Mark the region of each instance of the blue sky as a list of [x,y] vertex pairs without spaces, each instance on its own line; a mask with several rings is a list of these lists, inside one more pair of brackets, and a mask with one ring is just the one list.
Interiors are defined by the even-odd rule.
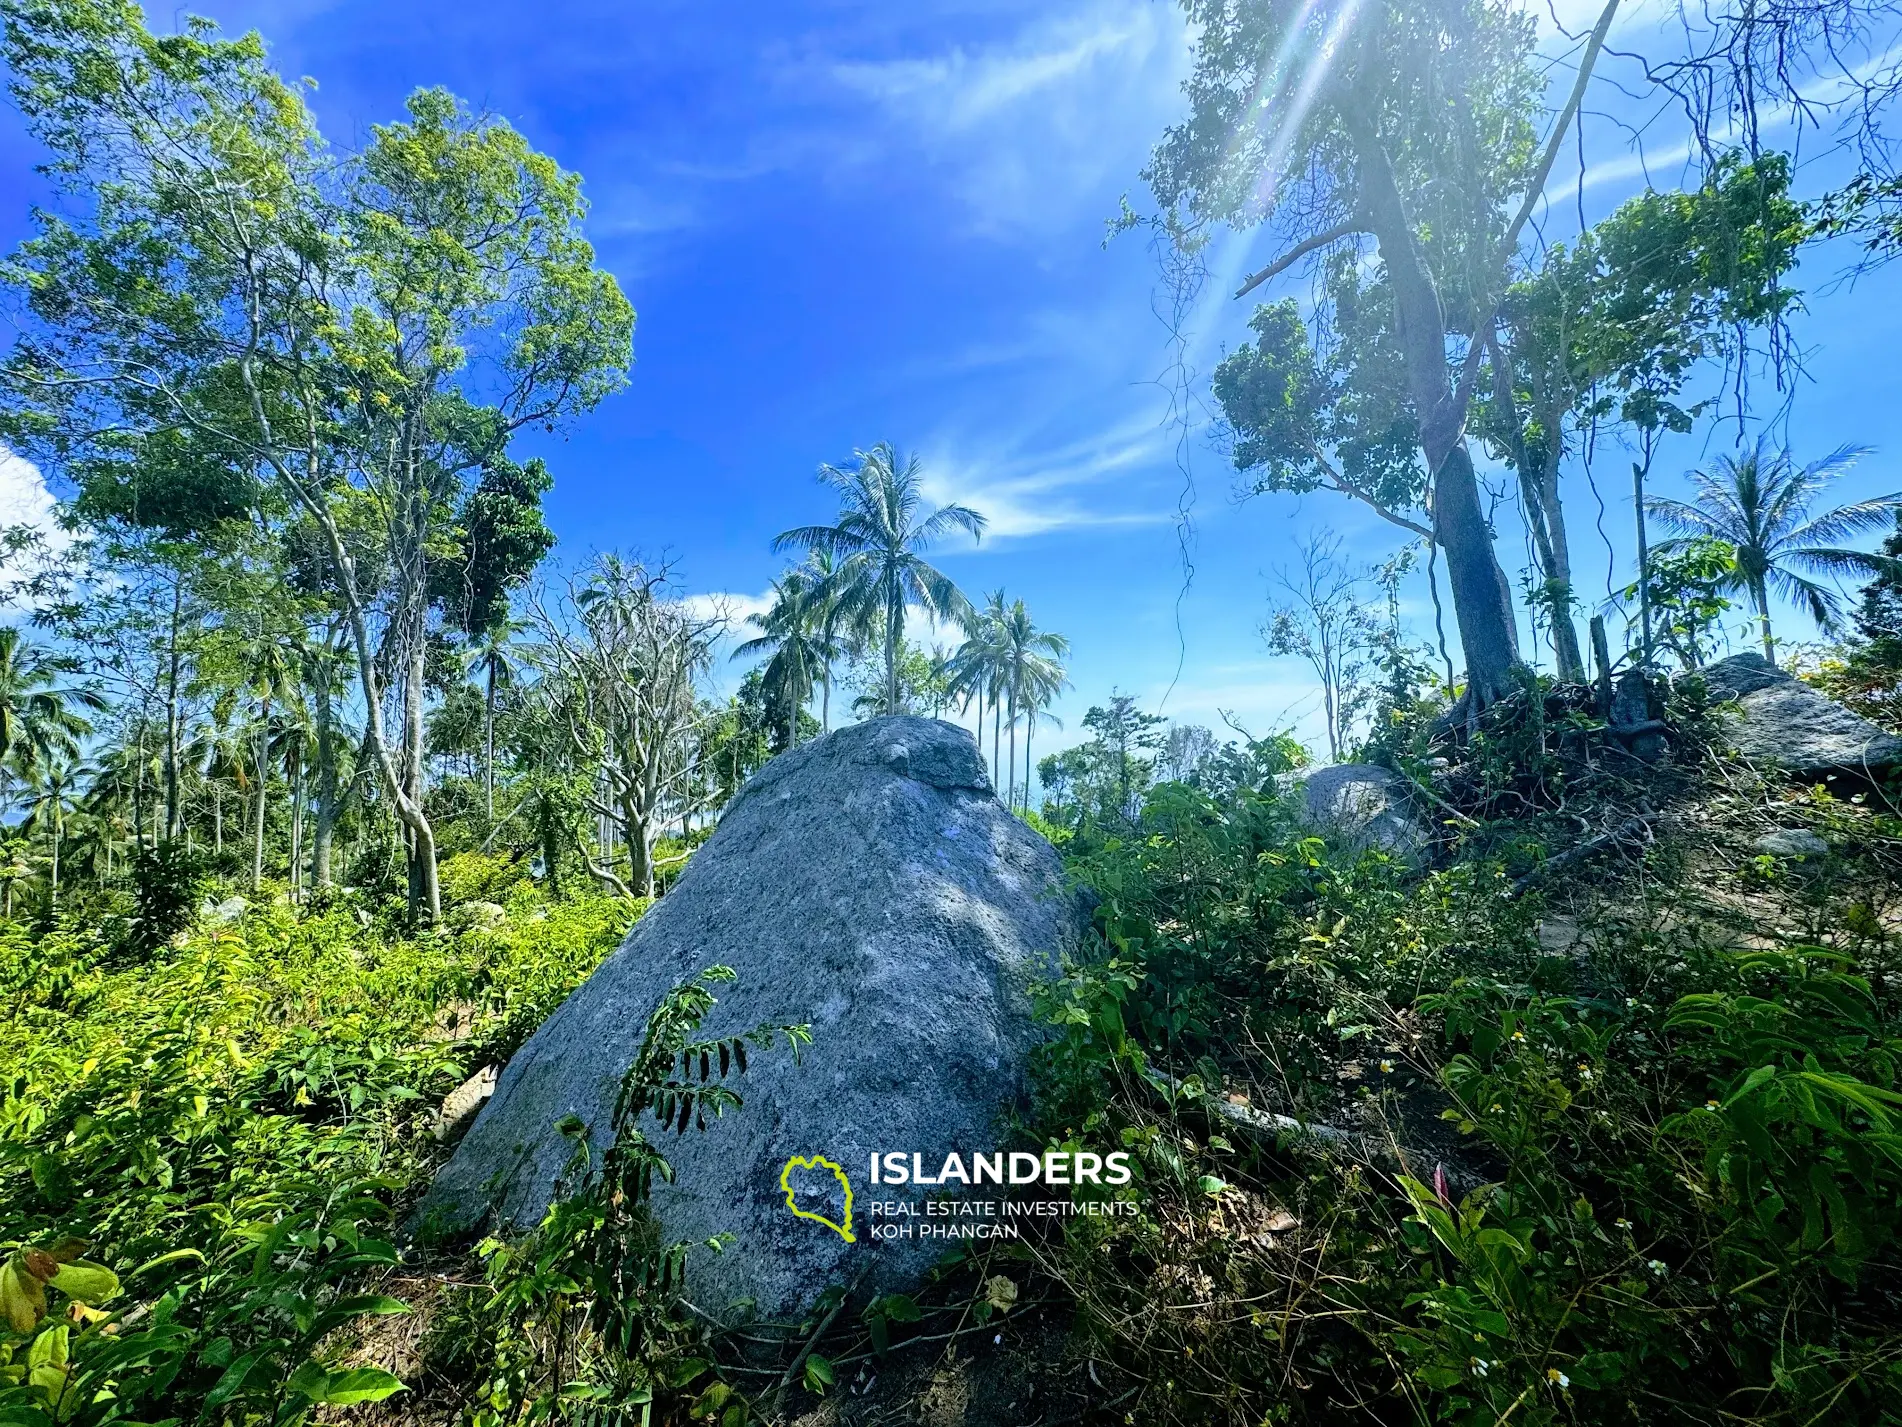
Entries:
[[[332,142],[350,143],[421,85],[442,84],[503,116],[587,182],[593,240],[640,313],[631,386],[542,450],[557,477],[549,515],[569,558],[595,547],[671,554],[692,590],[757,598],[781,563],[767,548],[775,532],[831,513],[813,468],[882,439],[922,453],[937,496],[968,501],[993,519],[978,550],[945,548],[942,563],[974,597],[1000,585],[1072,640],[1075,690],[1057,707],[1069,733],[1039,735],[1046,749],[1074,736],[1083,710],[1118,685],[1172,716],[1215,725],[1226,708],[1258,732],[1292,723],[1311,735],[1309,683],[1299,665],[1268,657],[1258,634],[1271,575],[1307,530],[1332,524],[1370,561],[1393,548],[1386,527],[1332,497],[1233,499],[1233,475],[1202,433],[1169,424],[1172,359],[1157,268],[1140,235],[1102,241],[1123,192],[1140,202],[1146,150],[1176,113],[1188,56],[1179,12],[1161,0],[1061,0],[1057,3],[675,3],[440,4],[393,0],[193,5],[231,30],[259,27],[283,72],[317,78],[314,105]],[[1790,432],[1802,457],[1854,440],[1878,449],[1841,490],[1845,497],[1901,487],[1888,453],[1902,451],[1902,414],[1889,373],[1902,267],[1828,293],[1812,290],[1797,332],[1812,353]],[[1630,131],[1652,110],[1601,85],[1586,130],[1586,216],[1599,217],[1644,181]],[[1219,244],[1210,256],[1217,280],[1189,316],[1187,359],[1195,395],[1249,313],[1222,293],[1273,250],[1260,233]],[[25,234],[33,154],[11,113],[0,112],[0,242]],[[1661,184],[1680,176],[1682,126],[1667,114],[1652,121],[1642,145]],[[1582,476],[1572,478],[1578,564],[1602,585],[1605,563]],[[1606,450],[1598,463],[1614,523],[1610,560],[1623,570],[1625,458]],[[1660,456],[1661,488],[1727,437],[1704,432]],[[1575,161],[1565,161],[1545,223],[1555,238],[1573,226]],[[1801,275],[1818,286],[1839,272],[1845,253],[1808,256]],[[1506,515],[1500,548],[1510,570],[1522,562],[1522,539]],[[0,505],[30,504],[17,472]],[[1295,276],[1267,296],[1306,291]],[[1624,38],[1653,23],[1639,11]]]

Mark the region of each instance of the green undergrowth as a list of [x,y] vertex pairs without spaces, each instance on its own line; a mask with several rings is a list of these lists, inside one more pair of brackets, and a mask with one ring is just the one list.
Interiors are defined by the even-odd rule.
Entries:
[[[15,925],[0,931],[0,1235],[16,1292],[0,1276],[0,1421],[297,1421],[321,1407],[382,1400],[400,1388],[387,1371],[337,1362],[337,1330],[406,1307],[371,1288],[397,1259],[394,1225],[440,1152],[430,1132],[441,1097],[476,1068],[507,1056],[621,938],[639,905],[586,895],[553,901],[502,863],[463,858],[444,869],[451,901],[493,901],[503,910],[450,906],[448,932],[405,937],[356,897],[338,896],[322,911],[267,904],[143,954],[80,925],[36,936]],[[27,1252],[65,1244],[112,1272],[111,1294],[95,1279],[32,1276]]]
[[[1675,806],[1646,850],[1603,858],[1524,896],[1496,864],[1478,857],[1415,875],[1375,854],[1346,859],[1301,833],[1271,791],[1216,801],[1177,785],[1156,789],[1137,828],[1071,841],[1071,868],[1097,895],[1098,950],[1042,992],[1042,1013],[1058,1029],[1039,1066],[1043,1128],[1051,1140],[1137,1151],[1145,1172],[1141,1217],[1078,1219],[1043,1271],[1078,1307],[1081,1350],[1121,1385],[1132,1421],[1184,1423],[1781,1423],[1902,1422],[1902,1010],[1897,994],[1898,823],[1855,803],[1733,779]],[[1760,854],[1753,840],[1775,823],[1819,831],[1831,851],[1799,860]]]

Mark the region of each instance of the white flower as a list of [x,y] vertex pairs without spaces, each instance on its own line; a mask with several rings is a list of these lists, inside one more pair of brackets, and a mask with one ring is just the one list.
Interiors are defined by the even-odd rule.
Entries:
[[1556,1384],[1562,1389],[1569,1388],[1569,1376],[1557,1369],[1548,1369],[1547,1374],[1548,1379]]
[[1668,1267],[1663,1261],[1656,1259],[1648,1260],[1647,1266],[1653,1273],[1661,1277],[1668,1273]]
[[1487,1376],[1491,1365],[1488,1361],[1482,1358],[1473,1358],[1472,1363],[1473,1371],[1478,1376],[1483,1377]]

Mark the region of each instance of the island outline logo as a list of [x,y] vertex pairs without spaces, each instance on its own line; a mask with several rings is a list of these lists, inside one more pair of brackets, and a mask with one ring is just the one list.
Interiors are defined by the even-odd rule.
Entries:
[[[805,1156],[796,1155],[788,1159],[779,1178],[779,1185],[784,1195],[786,1206],[796,1218],[818,1223],[838,1234],[845,1243],[854,1243],[858,1241],[850,1229],[854,1194],[849,1178],[840,1165],[821,1155]],[[790,1178],[797,1168],[824,1169],[831,1173],[843,1189],[843,1225],[836,1223],[822,1214],[798,1207]]]

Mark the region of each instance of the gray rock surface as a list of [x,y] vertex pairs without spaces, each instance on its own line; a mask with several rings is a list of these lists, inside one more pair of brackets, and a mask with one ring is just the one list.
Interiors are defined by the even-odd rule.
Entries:
[[1743,757],[1753,762],[1778,765],[1795,776],[1812,776],[1841,771],[1877,776],[1902,764],[1902,738],[1889,734],[1770,663],[1759,653],[1739,654],[1704,668],[1701,675],[1715,700],[1734,700],[1739,716],[1729,733],[1732,744]]
[[1811,858],[1826,855],[1830,845],[1819,835],[1806,829],[1781,829],[1756,838],[1752,845],[1756,852],[1773,856]]
[[[745,1107],[667,1144],[677,1181],[655,1186],[654,1207],[670,1240],[699,1240],[724,1231],[737,1236],[725,1253],[697,1252],[688,1265],[688,1297],[709,1312],[749,1299],[764,1318],[799,1311],[830,1281],[861,1276],[868,1290],[912,1285],[948,1246],[943,1241],[874,1239],[865,1226],[872,1152],[991,1152],[1006,1142],[998,1119],[1022,1094],[1024,1056],[1037,1037],[1025,990],[1084,929],[1084,917],[1053,848],[997,802],[971,735],[945,722],[900,716],[847,727],[774,759],[748,783],[677,883],[637,924],[626,941],[508,1063],[493,1094],[419,1210],[417,1223],[438,1228],[535,1225],[572,1150],[554,1124],[570,1114],[586,1122],[597,1155],[604,1147],[618,1085],[663,991],[716,963],[736,969],[702,1034],[734,1034],[764,1022],[810,1022],[813,1040],[798,1066],[783,1048],[752,1056],[748,1073],[733,1080]],[[794,1155],[834,1159],[854,1185],[856,1243],[789,1213],[779,1177]]]
[[1314,769],[1298,776],[1302,816],[1309,825],[1351,851],[1377,849],[1413,866],[1425,862],[1430,839],[1413,812],[1413,789],[1401,775],[1377,765],[1335,764]]

